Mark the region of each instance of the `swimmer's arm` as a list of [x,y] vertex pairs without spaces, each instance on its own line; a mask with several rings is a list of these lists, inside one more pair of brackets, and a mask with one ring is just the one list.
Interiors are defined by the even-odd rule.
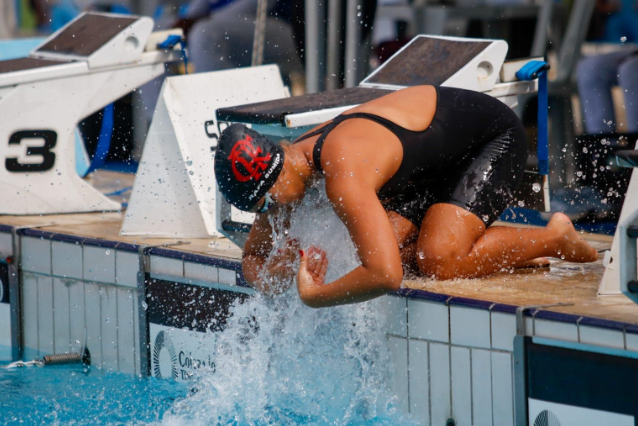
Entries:
[[356,248],[362,264],[344,276],[332,282],[321,285],[300,285],[300,297],[305,304],[312,307],[322,307],[359,302],[371,299],[396,290],[400,287],[403,277],[403,270],[398,245],[388,217],[376,194],[376,190],[368,183],[347,177],[340,179],[326,179],[327,192],[336,212],[348,229]]
[[[299,249],[292,244],[287,244],[288,252],[284,252],[275,259],[267,264],[268,256],[273,247],[272,232],[272,228],[268,219],[267,214],[258,214],[254,222],[244,247],[242,255],[242,269],[244,277],[253,288],[267,295],[277,294],[286,290],[283,286],[278,285],[274,289],[267,280],[264,280],[264,275],[268,278],[271,278],[280,284],[283,281],[292,282],[295,272],[290,266],[294,259],[287,259],[292,255],[296,256]],[[267,273],[263,274],[265,268],[267,268]]]

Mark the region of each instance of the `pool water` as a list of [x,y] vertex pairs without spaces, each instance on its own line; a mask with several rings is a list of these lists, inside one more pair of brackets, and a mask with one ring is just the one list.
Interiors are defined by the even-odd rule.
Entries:
[[112,372],[102,372],[95,369],[85,369],[79,365],[72,366],[55,366],[40,368],[35,367],[11,369],[0,369],[0,425],[28,425],[51,424],[63,425],[136,424],[161,421],[164,413],[177,399],[186,397],[189,392],[188,387],[179,382],[151,379],[143,379],[127,374]]
[[[386,425],[399,426],[416,424],[400,409],[408,403],[399,399],[394,391],[392,355],[386,335],[387,326],[382,304],[389,301],[380,299],[368,302],[314,310],[300,302],[293,279],[271,284],[281,286],[282,294],[273,297],[255,296],[233,306],[223,332],[199,333],[199,347],[209,347],[215,370],[193,370],[193,380],[187,383],[141,379],[125,375],[93,369],[85,372],[81,367],[50,367],[0,371],[0,423],[85,425],[102,424],[153,424],[195,426],[202,425]],[[273,222],[273,254],[291,238],[296,238],[304,249],[315,243],[325,249],[330,262],[326,281],[345,275],[360,263],[345,227],[328,204],[324,191],[310,191],[291,219],[291,226],[288,232]]]

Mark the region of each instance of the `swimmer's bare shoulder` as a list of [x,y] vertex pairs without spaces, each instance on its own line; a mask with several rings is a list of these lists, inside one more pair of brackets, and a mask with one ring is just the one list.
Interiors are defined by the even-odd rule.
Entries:
[[409,130],[418,131],[425,129],[431,124],[436,111],[437,92],[433,86],[427,85],[421,85],[399,90],[360,105],[343,113],[365,112],[375,114],[383,117]]

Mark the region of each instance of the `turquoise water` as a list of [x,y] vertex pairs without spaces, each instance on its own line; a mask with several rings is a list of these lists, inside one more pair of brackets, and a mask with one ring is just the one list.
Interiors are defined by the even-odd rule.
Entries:
[[[272,284],[280,287],[282,293],[273,297],[255,296],[231,308],[224,331],[217,333],[201,333],[191,345],[207,349],[215,363],[215,371],[195,370],[193,380],[186,384],[149,379],[145,380],[121,374],[91,370],[84,372],[80,366],[61,368],[47,367],[7,371],[0,369],[0,424],[57,424],[64,425],[133,424],[182,426],[216,425],[252,425],[256,426],[293,425],[383,425],[402,426],[416,424],[398,408],[405,405],[393,392],[393,360],[386,334],[387,326],[382,299],[361,303],[314,310],[301,303],[293,277]],[[356,267],[359,261],[347,231],[328,203],[324,191],[310,191],[291,219],[290,230],[285,230],[277,223],[273,223],[273,254],[293,237],[305,248],[315,243],[326,250],[330,261],[327,280],[333,280]],[[297,260],[290,267],[297,270]],[[168,330],[177,335],[181,330]]]
[[51,424],[57,425],[136,424],[161,421],[164,414],[177,399],[186,397],[190,391],[185,385],[177,382],[149,379],[142,379],[126,374],[109,372],[103,373],[93,369],[84,370],[81,365],[37,368],[0,369],[0,425],[28,425]]

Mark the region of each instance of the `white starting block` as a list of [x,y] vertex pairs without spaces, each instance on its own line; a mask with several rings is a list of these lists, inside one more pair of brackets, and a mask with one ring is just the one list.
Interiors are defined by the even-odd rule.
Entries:
[[[431,36],[418,36],[363,81],[358,87],[290,98],[285,91],[279,75],[264,71],[265,67],[218,72],[167,79],[147,141],[122,231],[123,234],[183,237],[203,237],[225,235],[241,246],[254,215],[241,212],[225,202],[214,186],[213,156],[217,135],[230,123],[241,122],[276,140],[296,138],[313,126],[324,122],[355,106],[403,88],[427,84],[462,88],[484,92],[498,98],[511,107],[516,106],[518,94],[537,92],[537,81],[500,81],[500,75],[509,70],[503,66],[508,47],[504,40],[486,40]],[[548,206],[548,177],[527,173],[524,191],[541,198],[536,203],[542,210]],[[169,170],[176,187],[170,189],[163,183]],[[532,184],[540,185],[543,191],[532,191]]]
[[137,175],[121,231],[121,235],[144,235],[156,237],[205,238],[213,236],[222,236],[218,225],[226,211],[230,214],[230,207],[218,192],[214,174],[214,153],[220,132],[216,112],[220,108],[256,100],[262,101],[282,98],[290,95],[283,83],[277,66],[268,65],[257,67],[180,76],[167,78],[164,82],[145,144]]
[[[638,226],[638,178],[636,156],[634,155],[624,166],[634,168],[631,177],[612,244],[611,250],[606,252],[603,262],[605,266],[605,271],[598,290],[598,296],[615,296],[624,294],[638,304],[637,248]],[[635,147],[638,151],[638,142]]]
[[121,206],[105,197],[77,175],[75,165],[75,129],[79,121],[163,73],[165,62],[178,60],[182,57],[178,51],[158,51],[152,48],[166,37],[166,33],[151,35],[153,20],[147,17],[108,14],[84,13],[47,39],[25,58],[0,61],[0,115],[3,121],[0,130],[0,157],[0,214],[47,214],[115,210],[119,210]]

